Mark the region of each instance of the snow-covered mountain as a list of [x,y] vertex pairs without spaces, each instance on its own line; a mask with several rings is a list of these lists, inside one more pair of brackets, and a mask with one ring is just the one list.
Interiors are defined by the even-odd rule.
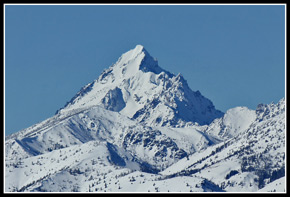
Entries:
[[[220,186],[221,189],[233,192],[251,192],[258,191],[272,182],[285,176],[285,100],[281,99],[278,104],[263,105],[259,105],[255,112],[257,118],[244,130],[229,139],[215,145],[211,146],[204,150],[190,155],[187,159],[183,159],[177,162],[162,172],[163,175],[178,176],[191,176],[195,174],[208,179]],[[272,188],[272,191],[277,189],[281,192],[285,191],[285,187],[278,186],[278,188]]]
[[201,125],[208,124],[218,117],[222,117],[223,113],[215,109],[213,103],[208,99],[201,95],[199,91],[194,92],[189,88],[185,79],[179,74],[176,76],[167,71],[163,70],[158,64],[157,60],[150,56],[143,46],[137,45],[135,48],[123,54],[114,65],[107,69],[94,81],[81,89],[64,108],[60,109],[57,113],[64,113],[68,111],[90,106],[99,105],[103,106],[105,109],[118,112],[121,114],[150,126],[182,126],[189,122],[195,122]]
[[71,191],[92,192],[196,192],[212,191],[216,192],[233,191],[284,191],[285,187],[281,186],[285,178],[285,98],[277,104],[259,105],[256,110],[251,110],[245,107],[238,107],[228,110],[225,114],[216,109],[211,101],[203,96],[199,91],[192,91],[183,77],[179,73],[177,76],[161,68],[158,63],[140,44],[135,48],[123,54],[116,63],[102,73],[98,78],[81,89],[63,108],[59,109],[53,117],[6,137],[5,142],[5,192],[12,192],[30,191],[39,192],[67,192]]

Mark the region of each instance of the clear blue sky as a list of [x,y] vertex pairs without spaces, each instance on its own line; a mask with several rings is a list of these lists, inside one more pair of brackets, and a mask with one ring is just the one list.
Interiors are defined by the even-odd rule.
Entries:
[[97,78],[103,70],[116,61],[121,54],[133,48],[138,44],[142,44],[152,56],[157,58],[161,67],[175,74],[181,73],[187,81],[192,90],[199,91],[213,102],[217,109],[224,111],[237,106],[246,106],[251,109],[255,109],[258,104],[276,102],[285,96],[285,5],[182,5],[150,6],[139,5],[114,6],[104,5],[5,5],[5,135],[9,134],[28,127],[50,117],[79,91],[81,87]]

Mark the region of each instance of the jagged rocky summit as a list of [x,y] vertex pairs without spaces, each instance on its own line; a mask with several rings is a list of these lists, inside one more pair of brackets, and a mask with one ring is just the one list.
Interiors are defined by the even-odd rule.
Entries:
[[59,109],[53,117],[6,137],[5,142],[5,192],[12,192],[197,192],[228,192],[285,191],[285,98],[281,99],[277,104],[259,104],[256,110],[251,110],[246,107],[237,107],[230,109],[224,113],[216,109],[211,101],[203,96],[199,91],[192,91],[181,74],[175,75],[161,68],[156,60],[140,44],[135,48],[123,54],[114,65],[104,71],[97,79],[83,87],[63,108]]

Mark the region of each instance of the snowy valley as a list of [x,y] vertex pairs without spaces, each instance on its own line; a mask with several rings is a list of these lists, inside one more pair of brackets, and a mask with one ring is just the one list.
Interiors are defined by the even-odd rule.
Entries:
[[175,75],[161,68],[158,63],[143,46],[137,44],[135,48],[123,54],[114,65],[105,70],[97,79],[83,87],[63,108],[59,109],[53,117],[6,137],[5,142],[5,192],[275,192],[285,192],[286,144],[285,98],[276,103],[258,105],[256,110],[251,110],[246,107],[237,107],[230,109],[224,113],[216,109],[211,101],[203,96],[200,92],[191,90],[186,81],[181,74]]

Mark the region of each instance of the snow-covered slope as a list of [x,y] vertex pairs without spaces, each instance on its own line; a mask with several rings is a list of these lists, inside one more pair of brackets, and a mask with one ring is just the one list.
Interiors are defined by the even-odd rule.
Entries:
[[285,177],[281,177],[283,178],[280,178],[268,184],[263,188],[257,191],[260,192],[286,192],[285,187],[286,181]]
[[80,192],[78,191],[87,192],[156,192],[161,191],[168,192],[187,192],[222,191],[216,185],[206,179],[197,176],[191,177],[179,177],[168,179],[161,175],[144,172],[140,171],[140,164],[130,160],[130,155],[123,154],[122,156],[118,156],[122,151],[104,142],[91,141],[87,143],[57,150],[37,156],[31,158],[27,158],[16,164],[9,161],[6,162],[6,178],[5,191],[18,191],[25,192],[29,191],[38,192]]
[[28,128],[6,137],[5,142],[5,192],[71,192],[178,192],[275,191],[285,191],[285,187],[281,186],[285,176],[285,98],[277,104],[259,105],[256,110],[251,110],[245,107],[237,107],[229,110],[224,114],[215,108],[210,100],[201,95],[199,91],[192,91],[185,80],[180,74],[176,76],[162,69],[158,64],[140,44],[122,55],[116,63],[102,73],[99,78],[84,87],[61,109],[52,117]]

